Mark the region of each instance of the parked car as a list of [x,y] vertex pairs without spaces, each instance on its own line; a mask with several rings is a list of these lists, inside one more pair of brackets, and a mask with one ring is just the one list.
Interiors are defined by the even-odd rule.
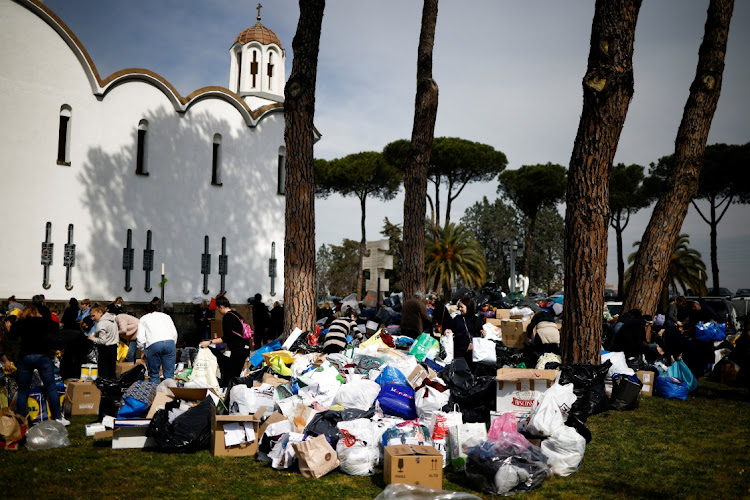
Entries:
[[746,297],[750,297],[750,288],[741,288],[736,291],[734,298]]
[[720,287],[718,290],[714,289],[710,290],[709,296],[714,297],[720,297],[725,298],[731,300],[734,296],[731,291],[727,288]]
[[609,288],[605,288],[604,293],[604,298],[605,302],[611,301],[615,301],[617,297],[617,292],[613,289]]
[[609,313],[613,316],[618,315],[622,313],[623,305],[624,304],[620,301],[609,301],[605,302],[606,307],[607,306]]

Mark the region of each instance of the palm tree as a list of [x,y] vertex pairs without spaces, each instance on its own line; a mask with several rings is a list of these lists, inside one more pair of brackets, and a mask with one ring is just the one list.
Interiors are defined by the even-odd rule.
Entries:
[[[666,279],[662,289],[662,307],[668,299],[668,294],[670,287],[674,294],[678,294],[678,285],[683,294],[687,294],[688,290],[692,290],[693,293],[701,296],[707,293],[706,280],[707,282],[706,266],[699,251],[688,247],[689,243],[689,234],[680,234],[676,243],[675,248],[670,257]],[[638,253],[637,250],[628,256],[628,262],[631,266],[625,273],[625,289],[630,293],[629,287],[632,267]],[[637,241],[632,245],[639,248],[641,242]]]
[[444,228],[428,225],[427,230],[425,263],[428,286],[432,287],[437,291],[449,291],[459,278],[467,286],[480,286],[484,281],[486,270],[486,263],[483,251],[479,243],[468,228],[460,224],[448,223]]

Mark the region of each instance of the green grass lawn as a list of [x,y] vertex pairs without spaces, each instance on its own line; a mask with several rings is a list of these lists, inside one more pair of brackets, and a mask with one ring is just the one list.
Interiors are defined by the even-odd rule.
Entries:
[[[701,380],[701,386],[686,402],[643,396],[639,409],[631,412],[610,412],[590,417],[588,424],[593,436],[579,471],[568,477],[553,477],[524,498],[750,498],[750,402],[745,391]],[[274,470],[252,458],[213,458],[208,451],[187,455],[172,455],[134,450],[112,450],[110,441],[96,442],[85,436],[84,424],[92,422],[90,417],[75,417],[69,431],[71,447],[44,451],[0,452],[0,498],[199,498],[338,499],[373,499],[384,487],[381,468],[373,477],[349,476],[336,471],[320,479],[305,479],[300,474]],[[472,491],[464,476],[448,467],[445,471],[444,488],[449,490]],[[473,492],[486,499],[491,495]]]

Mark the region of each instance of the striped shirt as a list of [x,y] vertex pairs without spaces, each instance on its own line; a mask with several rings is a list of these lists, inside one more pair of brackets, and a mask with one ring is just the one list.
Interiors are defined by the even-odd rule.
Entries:
[[351,330],[356,324],[355,320],[344,318],[338,318],[332,322],[325,336],[324,347],[324,352],[329,353],[339,352],[345,349],[347,345],[347,341],[346,337],[351,331]]

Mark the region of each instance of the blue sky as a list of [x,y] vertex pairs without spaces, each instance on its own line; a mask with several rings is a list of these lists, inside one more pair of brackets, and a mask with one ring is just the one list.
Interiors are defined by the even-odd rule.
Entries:
[[[594,0],[473,0],[469,1],[443,0],[440,4],[432,70],[441,91],[435,136],[455,136],[489,144],[508,155],[509,168],[548,162],[568,165],[582,106],[581,80],[586,68]],[[316,146],[316,157],[330,159],[362,151],[379,151],[390,141],[410,137],[413,117],[417,50],[422,2],[397,0],[330,0],[326,3],[319,59],[315,124],[324,136]],[[46,0],[46,4],[73,30],[88,50],[102,77],[124,68],[143,67],[163,75],[183,96],[203,86],[228,84],[230,47],[238,33],[255,23],[257,2],[230,0],[128,0]],[[662,0],[644,2],[639,15],[634,54],[635,92],[614,162],[645,165],[673,152],[675,135],[694,74],[709,0]],[[750,2],[736,2],[730,33],[722,92],[708,142],[738,144],[750,141],[750,29]],[[731,206],[718,230],[721,285],[733,289],[750,286],[750,227],[747,223],[750,206]],[[317,243],[340,243],[343,238],[360,239],[358,200],[334,196],[316,203]],[[278,34],[287,53],[286,77],[291,73],[292,43],[298,17],[298,2],[290,0],[267,0],[261,12],[263,24]],[[368,201],[367,239],[378,239],[385,215],[393,222],[402,222],[402,195],[390,202]],[[691,208],[682,229],[709,264],[709,228]],[[495,182],[468,186],[454,203],[452,219],[459,219],[465,209],[484,197],[496,198]],[[650,208],[636,214],[624,235],[626,255],[641,236],[650,215]],[[608,283],[617,283],[613,233],[609,235]]]

